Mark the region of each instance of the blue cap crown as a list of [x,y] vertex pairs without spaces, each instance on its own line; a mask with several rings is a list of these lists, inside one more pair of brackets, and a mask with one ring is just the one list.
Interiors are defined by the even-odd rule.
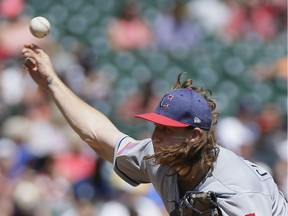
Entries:
[[161,100],[156,108],[155,113],[151,113],[136,115],[136,117],[144,119],[159,124],[175,127],[187,127],[191,126],[194,127],[198,127],[205,130],[209,130],[211,126],[212,120],[212,114],[208,103],[204,97],[200,94],[190,88],[181,88],[172,90],[165,94]]

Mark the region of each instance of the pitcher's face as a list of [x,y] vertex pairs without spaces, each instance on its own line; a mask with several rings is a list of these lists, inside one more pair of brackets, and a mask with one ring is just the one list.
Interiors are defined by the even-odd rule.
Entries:
[[193,138],[193,130],[192,128],[184,127],[172,127],[156,124],[155,127],[152,137],[152,140],[154,148],[155,153],[158,153],[161,149],[171,145],[176,144],[187,142],[191,139]]

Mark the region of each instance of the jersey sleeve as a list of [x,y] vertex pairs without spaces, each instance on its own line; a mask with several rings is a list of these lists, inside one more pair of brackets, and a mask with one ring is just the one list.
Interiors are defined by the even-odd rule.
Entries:
[[150,179],[147,173],[147,161],[143,158],[146,156],[153,153],[153,149],[151,139],[149,139],[138,141],[128,136],[124,136],[118,143],[115,149],[114,158],[114,170],[121,178],[132,186],[136,186],[142,183],[151,183]]
[[224,201],[218,200],[218,204],[221,210],[222,215],[225,216],[235,215],[244,216],[257,216],[264,215],[273,215],[286,216],[288,211],[287,207],[287,203],[283,202],[284,203],[278,203],[275,205],[280,205],[284,207],[278,208],[276,209],[278,210],[273,210],[272,214],[271,213],[271,209],[273,209],[273,207],[271,203],[271,197],[269,196],[263,196],[263,194],[255,193],[242,193],[244,194],[234,195]]
[[[237,215],[242,216],[250,216],[263,215],[263,216],[267,214],[267,212],[271,212],[271,207],[270,205],[269,207],[269,202],[260,202],[259,201],[259,198],[263,199],[262,198],[261,196],[257,197],[258,196],[255,192],[255,194],[252,193],[250,194],[235,195],[226,200],[222,202],[218,202],[221,212],[223,216]],[[263,203],[267,203],[268,205],[263,205]],[[253,201],[257,199],[258,202]],[[259,203],[262,205],[260,206],[259,207]]]

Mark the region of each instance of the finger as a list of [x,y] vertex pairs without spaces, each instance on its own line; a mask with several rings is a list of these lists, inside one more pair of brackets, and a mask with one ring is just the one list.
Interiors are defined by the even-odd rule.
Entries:
[[26,48],[32,50],[36,53],[38,54],[39,53],[42,51],[40,47],[34,44],[27,44],[23,46],[25,47],[23,48]]
[[28,47],[24,47],[21,52],[22,52],[22,54],[28,53],[29,52],[37,54],[39,53],[39,50],[36,50]]
[[23,48],[22,50],[22,54],[27,58],[32,59],[37,59],[38,55],[37,57],[38,54],[36,52],[31,49],[27,48]]
[[38,55],[41,53],[45,53],[41,50],[41,48],[33,44],[28,44],[30,45],[24,45],[24,46],[21,51],[21,52],[24,56],[25,54],[30,52],[31,53]]
[[35,66],[36,65],[36,61],[34,59],[30,58],[26,58],[24,64],[27,66]]
[[26,58],[23,65],[24,65],[27,70],[30,71],[36,71],[37,69],[37,63],[34,59],[30,58]]
[[22,69],[25,71],[30,73],[31,75],[31,72],[36,72],[37,71],[37,67],[28,67],[24,64],[22,64]]
[[40,47],[32,43],[28,44],[26,44],[23,46],[30,49],[34,49],[38,48],[39,50]]
[[25,54],[29,49],[30,48],[24,47],[23,49],[22,47],[21,54]]

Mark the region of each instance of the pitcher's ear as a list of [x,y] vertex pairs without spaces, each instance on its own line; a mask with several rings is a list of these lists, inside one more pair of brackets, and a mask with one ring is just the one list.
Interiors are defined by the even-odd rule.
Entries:
[[195,141],[201,137],[203,133],[203,130],[197,127],[193,128],[193,129],[191,133],[192,135],[191,139]]

